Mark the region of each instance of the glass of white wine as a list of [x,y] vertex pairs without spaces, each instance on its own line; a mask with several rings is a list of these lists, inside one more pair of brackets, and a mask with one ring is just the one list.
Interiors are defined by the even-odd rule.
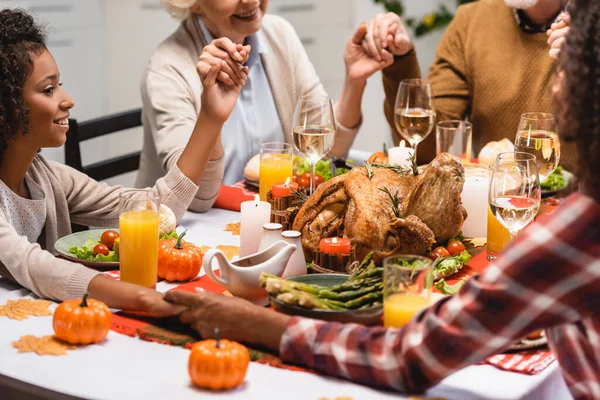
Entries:
[[560,141],[557,132],[557,126],[555,118],[552,114],[537,112],[532,113],[524,113],[521,117],[518,130],[515,141],[515,150],[521,152],[526,152],[536,156],[541,182],[550,176],[557,167],[560,159]]
[[416,158],[417,145],[429,135],[435,126],[436,114],[433,104],[432,90],[430,84],[420,79],[409,79],[402,80],[399,86],[396,98],[394,119],[396,128],[403,137],[410,143]]
[[312,96],[302,96],[297,103],[294,114],[293,125],[293,139],[295,148],[307,158],[311,166],[310,193],[314,192],[315,186],[316,163],[328,153],[332,146],[336,125],[331,98],[324,96]]
[[540,206],[541,198],[540,182],[536,158],[528,153],[513,153],[513,162],[506,156],[502,162],[499,158],[492,172],[489,190],[489,201],[491,210],[494,216],[503,226],[509,230],[512,239],[518,232],[529,224],[536,216]]

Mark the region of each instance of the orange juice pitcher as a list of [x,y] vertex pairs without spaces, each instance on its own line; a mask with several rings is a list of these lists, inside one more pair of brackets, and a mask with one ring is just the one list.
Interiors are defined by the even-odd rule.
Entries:
[[121,195],[121,212],[119,220],[120,228],[120,280],[147,287],[154,287],[157,282],[158,246],[160,216],[158,211],[160,204],[157,193],[147,190],[124,191]]

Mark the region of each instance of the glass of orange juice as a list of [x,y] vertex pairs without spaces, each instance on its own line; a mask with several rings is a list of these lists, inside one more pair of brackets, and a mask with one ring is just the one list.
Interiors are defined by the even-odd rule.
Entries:
[[495,260],[500,252],[502,252],[510,242],[510,233],[494,216],[489,206],[488,205],[487,228],[487,259],[491,261]]
[[120,194],[120,208],[121,212],[119,217],[120,233],[119,259],[120,263],[120,280],[147,287],[154,287],[157,281],[158,247],[160,214],[159,213],[160,201],[157,193],[149,190],[127,190]]
[[408,323],[416,313],[429,306],[431,293],[433,285],[433,261],[425,257],[414,255],[390,256],[384,259],[384,300],[383,307],[385,327],[401,327]]
[[265,201],[267,192],[271,190],[272,186],[276,184],[284,183],[287,178],[291,178],[293,174],[293,151],[291,145],[283,142],[269,142],[261,145],[260,160],[259,183],[259,188],[260,200]]

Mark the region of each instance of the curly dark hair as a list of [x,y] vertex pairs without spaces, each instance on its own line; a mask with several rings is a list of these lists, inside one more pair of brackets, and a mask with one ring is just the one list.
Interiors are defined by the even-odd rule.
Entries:
[[575,0],[569,9],[571,16],[570,30],[562,49],[559,63],[560,75],[565,74],[560,89],[558,116],[560,135],[567,140],[575,141],[579,157],[579,174],[585,185],[587,192],[598,201],[600,201],[600,2],[596,0]]
[[33,66],[32,54],[41,54],[46,47],[46,36],[42,27],[36,24],[32,16],[20,9],[5,9],[0,11],[0,161],[7,148],[9,141],[15,138],[18,133],[26,133],[28,124],[28,110],[24,103],[22,90],[27,78],[31,74]]

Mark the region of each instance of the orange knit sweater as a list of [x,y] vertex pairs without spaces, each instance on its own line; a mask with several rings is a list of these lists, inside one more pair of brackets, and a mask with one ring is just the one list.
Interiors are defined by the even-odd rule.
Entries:
[[[551,87],[554,71],[553,61],[548,54],[547,36],[543,33],[527,34],[520,30],[509,7],[501,0],[481,0],[460,7],[438,46],[435,60],[426,79],[432,84],[438,120],[467,118],[473,123],[473,143],[476,154],[489,141],[507,138],[514,142],[521,113],[534,111],[551,112]],[[393,112],[397,88],[402,79],[421,76],[415,52],[411,51],[407,56],[398,57],[395,63],[383,71],[383,81],[386,95],[385,108],[386,116],[393,130],[394,142],[398,143],[401,137],[394,127]],[[571,171],[576,171],[576,152],[574,144],[561,142],[561,165]],[[419,162],[428,162],[435,154],[435,131],[419,145]]]

